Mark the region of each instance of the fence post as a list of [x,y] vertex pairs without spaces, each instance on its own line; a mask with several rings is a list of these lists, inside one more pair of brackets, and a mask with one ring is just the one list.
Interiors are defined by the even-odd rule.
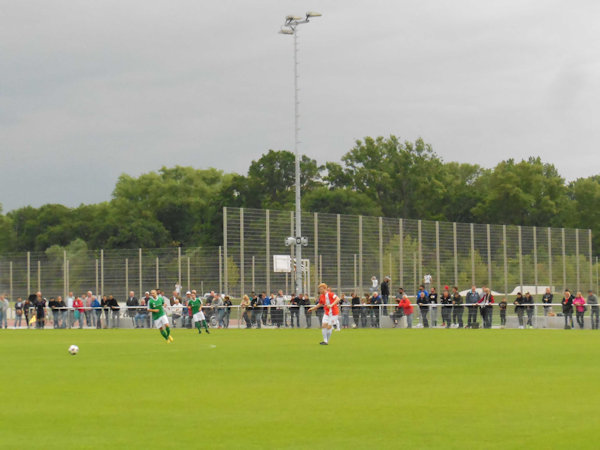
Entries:
[[383,218],[379,217],[378,223],[379,245],[379,281],[383,281],[384,276],[383,271]]
[[252,259],[251,273],[252,277],[252,291],[255,292],[256,292],[255,285],[255,257],[253,254]]
[[[138,278],[139,285],[138,287],[140,291],[139,292],[140,297],[139,298],[141,299],[144,292],[143,290],[144,286],[142,280],[142,249],[138,247],[138,270],[139,280]],[[96,288],[96,292],[98,290],[97,286]]]
[[[13,295],[13,263],[11,260],[9,263],[9,291],[11,300],[14,300]],[[29,293],[26,294],[29,295]]]
[[354,262],[353,266],[354,270],[354,289],[355,293],[358,289],[357,280],[357,254],[353,254],[353,258]]
[[160,280],[159,265],[160,265],[159,261],[159,257],[157,255],[156,259],[155,268],[156,274],[155,272],[156,279],[156,283],[155,285],[157,289],[160,287]]
[[596,257],[596,294],[598,294],[600,285],[599,272],[599,259],[600,258]]
[[99,261],[96,257],[95,262],[95,294],[96,296],[100,295],[99,288]]
[[[187,257],[187,280],[188,286],[187,290],[191,292],[191,262],[190,257]],[[223,292],[221,288],[222,288],[221,281],[221,264],[219,268],[220,284],[220,291]],[[221,247],[219,247],[219,257],[221,260]]]
[[31,294],[30,277],[30,253],[28,250],[27,255],[27,295],[29,295]]
[[239,218],[240,224],[240,298],[245,294],[245,263],[244,258],[245,260],[244,243],[244,210],[242,207],[240,210],[240,220]]
[[503,266],[504,272],[504,287],[505,295],[508,295],[508,272],[507,251],[507,242],[506,229],[506,225],[503,225],[503,252],[504,268]]
[[441,275],[440,254],[440,250],[439,227],[439,221],[436,221],[435,231],[436,247],[436,274],[437,284],[436,288],[438,293],[442,292],[441,291]]
[[404,271],[403,256],[404,251],[403,246],[403,219],[399,219],[399,287],[404,287],[404,277],[403,275]]
[[[219,293],[223,293],[222,274],[222,248],[220,245],[219,247],[218,263],[219,265]],[[190,280],[189,282],[190,276],[190,260],[188,256],[188,290],[190,290],[189,286],[190,284]]]
[[523,292],[523,275],[522,254],[522,227],[518,225],[518,248],[519,254],[518,252],[519,261],[520,287],[520,291]]
[[457,235],[457,226],[456,222],[453,222],[453,244],[454,266],[454,285],[458,287],[458,268]]
[[471,260],[471,264],[472,278],[471,283],[472,285],[476,284],[475,267],[475,258],[474,254],[475,250],[474,241],[474,225],[472,222],[470,225],[470,230]]
[[[39,259],[38,258],[37,265],[37,286],[38,286],[37,290],[39,291],[43,290],[41,288],[41,263]],[[64,286],[66,292],[67,286],[66,282],[67,278],[67,260],[65,260],[64,275],[65,284]],[[66,298],[66,295],[62,298]]]
[[563,228],[561,229],[562,233],[562,253],[563,265],[562,263],[563,269],[563,286],[562,291],[564,292],[566,288],[567,283],[566,280],[566,258],[565,229]]
[[549,272],[549,286],[552,292],[554,292],[553,282],[552,265],[552,246],[551,233],[551,229],[549,226],[547,229],[548,251],[549,265],[548,264]]
[[322,269],[322,255],[319,255],[319,277],[322,281],[323,278]]
[[416,294],[417,289],[418,289],[417,260],[417,256],[418,256],[416,252],[413,252],[413,279],[414,281],[413,290]]
[[590,264],[589,269],[589,278],[590,280],[589,289],[593,289],[594,285],[593,280],[593,263],[592,242],[592,232],[590,228],[588,231],[589,257]]
[[487,247],[488,279],[488,286],[491,290],[492,282],[492,268],[491,247],[491,233],[490,224],[487,224]]
[[[295,272],[297,268],[295,263],[295,249],[296,249],[295,245],[290,245],[290,255],[292,263],[291,266],[291,285],[292,293],[295,293],[295,286],[296,276]],[[294,237],[296,234],[294,228],[294,212],[290,210],[290,235],[288,236]],[[286,293],[287,295],[287,288]]]
[[181,254],[181,247],[179,244],[178,249],[178,284],[181,290],[182,284],[182,273]]
[[422,220],[418,220],[418,278],[417,287],[419,283],[423,281],[423,268],[422,245]]
[[129,293],[129,280],[128,273],[129,267],[128,262],[128,258],[126,258],[125,261],[125,296],[128,297]]
[[579,249],[579,229],[575,229],[576,250],[576,287],[577,285],[576,291],[577,291],[581,290],[580,277],[580,270]]
[[320,261],[318,252],[319,244],[318,216],[316,212],[313,215],[314,240],[314,250],[315,272],[315,292],[318,292],[318,284],[322,282],[320,274]]
[[359,215],[359,247],[358,270],[358,278],[359,287],[358,285],[360,295],[362,298],[363,292],[363,223],[363,219],[362,215]]
[[342,291],[341,280],[341,218],[340,214],[336,214],[337,236],[337,290],[340,296]]
[[228,243],[227,212],[227,207],[223,207],[223,242],[224,262],[223,266],[224,278],[224,289],[227,294],[229,294],[228,281]]
[[101,250],[100,265],[101,285],[100,284],[101,290],[101,297],[105,296],[104,295],[104,252],[102,248]]
[[535,291],[535,295],[539,294],[538,293],[538,263],[537,242],[537,227],[533,226],[533,240],[534,262],[534,273]]
[[267,295],[270,295],[271,289],[271,282],[270,278],[271,266],[270,243],[270,210],[267,209],[266,212],[266,289]]

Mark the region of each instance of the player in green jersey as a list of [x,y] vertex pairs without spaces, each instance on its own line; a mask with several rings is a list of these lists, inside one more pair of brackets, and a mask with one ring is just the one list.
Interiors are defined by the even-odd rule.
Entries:
[[197,297],[189,301],[188,307],[192,309],[192,319],[196,328],[201,335],[201,328],[203,325],[208,335],[209,332],[206,320],[204,314],[202,310],[202,306],[203,302],[200,298]]
[[148,304],[148,311],[152,313],[152,317],[153,321],[155,327],[158,328],[161,334],[165,339],[169,343],[173,341],[170,331],[169,323],[164,309],[165,302],[162,296],[159,297],[156,290],[151,290],[151,298]]

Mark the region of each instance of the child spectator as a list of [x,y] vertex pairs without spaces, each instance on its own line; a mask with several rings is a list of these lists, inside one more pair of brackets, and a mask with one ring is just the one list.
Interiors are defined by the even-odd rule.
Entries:
[[412,317],[414,309],[407,295],[405,294],[404,294],[402,299],[400,300],[399,305],[403,310],[405,317],[406,315],[407,321],[407,328],[412,328]]

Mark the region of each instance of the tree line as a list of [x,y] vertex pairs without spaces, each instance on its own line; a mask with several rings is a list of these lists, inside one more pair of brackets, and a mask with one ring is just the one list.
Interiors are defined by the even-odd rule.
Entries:
[[[582,228],[592,228],[595,254],[600,251],[600,174],[567,183],[554,166],[535,156],[518,162],[510,158],[489,169],[469,163],[444,162],[422,138],[410,143],[391,136],[357,140],[353,148],[337,162],[320,163],[304,155],[301,159],[302,210],[328,213],[355,214],[446,221]],[[222,211],[224,206],[294,210],[294,153],[270,150],[251,163],[246,175],[225,172],[215,169],[199,169],[177,166],[143,174],[137,178],[124,174],[119,177],[109,201],[70,208],[59,204],[47,204],[37,208],[27,206],[3,214],[0,205],[0,253],[20,251],[44,251],[53,246],[65,247],[74,242],[84,242],[88,248],[123,248],[185,246],[216,246],[222,243]]]

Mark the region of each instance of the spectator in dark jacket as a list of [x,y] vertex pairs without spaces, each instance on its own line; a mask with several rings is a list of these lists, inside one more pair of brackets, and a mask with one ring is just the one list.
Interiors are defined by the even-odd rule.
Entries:
[[[381,284],[381,297],[382,303],[383,305],[387,305],[389,303],[390,289],[389,284],[391,280],[390,277],[386,276]],[[385,316],[389,315],[388,314],[387,306],[383,306],[381,309],[382,309],[382,314]]]
[[588,297],[587,302],[591,308],[591,321],[592,329],[599,329],[599,317],[600,313],[598,303],[598,299],[592,290],[588,290]]
[[521,292],[518,292],[515,301],[513,302],[515,306],[515,313],[517,314],[519,326],[519,329],[524,329],[524,318],[525,308],[524,304],[525,302],[523,296]]
[[429,300],[426,294],[426,290],[420,290],[416,301],[419,308],[421,319],[422,326],[425,328],[429,327],[428,319],[429,307]]
[[113,296],[114,295],[109,295],[108,299],[106,304],[111,312],[112,323],[112,327],[114,328],[118,328],[120,324],[120,307],[117,301]]
[[361,310],[360,305],[360,298],[357,294],[353,292],[351,295],[351,310],[354,323],[354,328],[356,328],[360,326],[360,314]]
[[459,328],[463,328],[463,319],[464,309],[462,297],[458,291],[458,287],[454,286],[453,289],[452,299],[453,309],[453,321],[455,325]]
[[432,327],[436,327],[437,325],[437,316],[438,312],[437,309],[438,299],[438,295],[435,287],[432,287],[429,293],[428,297],[429,303],[429,307],[431,311],[431,317]]
[[444,290],[440,299],[441,311],[443,326],[450,329],[452,322],[452,299],[450,295],[448,289]]
[[[565,292],[562,301],[562,311],[564,316],[565,324],[565,329],[574,329],[573,318],[573,302],[574,298],[571,294],[569,290],[565,290]],[[569,324],[569,319],[570,321],[570,327]]]
[[134,291],[130,291],[128,297],[126,301],[127,311],[127,316],[131,318],[133,324],[135,325],[135,317],[137,313],[137,307],[139,306],[139,302],[135,295]]
[[51,309],[53,322],[53,328],[56,329],[60,328],[60,312],[59,308],[58,303],[54,297],[50,297],[48,304],[48,307]]
[[523,303],[527,306],[525,306],[527,317],[527,325],[528,329],[533,327],[532,321],[534,310],[534,300],[532,296],[529,292],[528,292],[527,291],[523,299]]
[[477,305],[481,298],[480,294],[477,290],[474,284],[466,295],[465,299],[465,303],[467,308],[468,315],[467,322],[467,328],[472,328],[473,324],[477,322],[477,313],[478,309]]

